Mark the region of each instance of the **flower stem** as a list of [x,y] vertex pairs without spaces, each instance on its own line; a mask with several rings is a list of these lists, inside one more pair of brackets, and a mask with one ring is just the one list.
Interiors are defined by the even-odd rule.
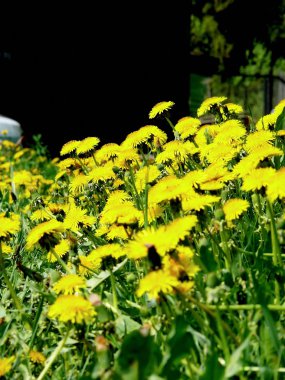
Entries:
[[111,283],[113,299],[113,307],[116,309],[118,309],[118,303],[116,287],[115,282],[114,274],[112,270],[113,269],[109,269]]
[[23,305],[22,305],[20,300],[17,295],[13,286],[8,276],[6,271],[5,266],[2,248],[1,239],[0,241],[0,269],[3,275],[7,288],[8,288],[13,301],[14,305],[18,311],[22,312],[23,310]]
[[58,355],[59,355],[67,340],[70,332],[70,328],[69,328],[64,338],[61,340],[56,348],[49,357],[46,361],[46,362],[45,366],[37,379],[38,380],[42,380],[45,376],[53,363],[56,359]]

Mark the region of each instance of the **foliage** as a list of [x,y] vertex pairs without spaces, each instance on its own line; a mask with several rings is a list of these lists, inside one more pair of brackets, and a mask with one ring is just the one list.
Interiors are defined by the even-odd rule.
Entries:
[[[99,137],[68,141],[62,148],[60,157],[51,160],[44,155],[37,138],[37,149],[23,147],[6,140],[1,143],[0,222],[0,375],[7,379],[174,379],[277,379],[284,370],[284,296],[285,198],[284,139],[285,99],[276,105],[273,113],[262,117],[256,122],[241,117],[243,109],[225,96],[207,98],[198,109],[197,117],[184,116],[174,125],[171,120],[171,112],[175,104],[169,101],[157,103],[149,112],[150,124],[130,133],[121,144],[109,143],[101,146]],[[165,131],[152,124],[159,119],[165,126]],[[213,118],[211,123],[203,124],[204,117]],[[169,140],[169,127],[174,138]]]

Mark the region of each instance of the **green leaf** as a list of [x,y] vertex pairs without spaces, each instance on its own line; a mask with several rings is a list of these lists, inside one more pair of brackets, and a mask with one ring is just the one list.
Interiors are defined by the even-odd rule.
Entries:
[[218,355],[216,352],[212,352],[207,358],[205,364],[205,371],[203,375],[201,376],[199,380],[214,380],[212,379],[219,380],[223,380],[225,379],[224,374],[224,368],[220,363],[218,360]]
[[137,322],[128,316],[126,315],[120,315],[115,321],[115,326],[116,332],[118,335],[121,338],[127,334],[128,334],[133,331],[136,330],[142,326]]
[[232,354],[226,368],[225,373],[225,378],[229,378],[239,373],[242,368],[243,365],[241,361],[241,356],[244,349],[248,346],[249,342],[249,337],[245,339],[245,340]]

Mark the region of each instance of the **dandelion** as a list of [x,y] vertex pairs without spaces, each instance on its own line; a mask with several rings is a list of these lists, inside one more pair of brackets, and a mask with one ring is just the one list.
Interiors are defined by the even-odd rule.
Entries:
[[85,214],[87,214],[87,210],[76,206],[75,202],[70,197],[70,202],[66,207],[65,211],[66,215],[63,222],[64,227],[73,231],[78,231],[80,225],[86,226],[88,227],[93,226],[97,219],[95,216],[89,216]]
[[273,130],[276,123],[278,115],[279,114],[273,113],[266,115],[261,117],[256,124],[256,129],[257,131],[262,130]]
[[158,271],[153,271],[147,274],[144,278],[140,280],[139,286],[136,292],[137,296],[140,297],[146,293],[148,294],[150,298],[158,299],[160,294],[160,293],[169,294],[174,293],[174,288],[179,285],[179,281],[173,276],[166,271],[160,270],[156,270]]
[[75,140],[71,140],[63,145],[60,151],[60,156],[65,155],[75,151],[80,142],[80,141]]
[[141,216],[141,212],[136,208],[132,202],[127,201],[127,202],[122,203],[119,208],[110,208],[108,207],[102,211],[100,215],[101,220],[100,218],[101,223],[106,224],[110,224],[110,225],[114,223],[121,224],[129,224],[136,223],[140,220]]
[[29,250],[33,248],[45,235],[51,235],[58,232],[63,232],[65,229],[63,223],[53,219],[50,220],[42,223],[34,227],[29,233],[26,240],[26,248]]
[[81,289],[86,287],[86,283],[85,279],[84,279],[78,275],[74,274],[68,274],[64,276],[58,281],[53,285],[53,289],[57,294],[62,293],[66,295],[71,294],[77,293]]
[[274,136],[272,131],[266,130],[259,130],[248,135],[246,139],[246,143],[244,145],[244,149],[249,153],[255,150],[259,147],[274,140]]
[[147,125],[145,126],[140,128],[139,130],[129,133],[126,138],[121,145],[122,148],[127,149],[131,148],[135,148],[139,146],[144,143],[148,145],[151,145],[150,144],[154,139],[159,140],[160,144],[161,145],[162,145],[166,142],[167,138],[167,134],[157,127],[158,126],[152,125]]
[[128,149],[122,148],[119,153],[119,154],[118,158],[114,161],[114,166],[117,166],[118,168],[127,169],[133,164],[135,164],[139,162],[140,161],[140,157],[138,153],[132,148]]
[[272,168],[257,168],[248,173],[247,175],[243,177],[243,184],[241,188],[242,190],[247,191],[252,191],[259,190],[263,187],[266,187],[271,181],[272,175],[273,177],[276,171]]
[[42,353],[35,350],[31,350],[29,353],[29,357],[32,362],[36,364],[44,364],[46,360],[46,358]]
[[82,296],[76,295],[60,295],[56,300],[54,304],[50,306],[48,313],[48,318],[58,318],[59,321],[64,322],[69,322],[81,324],[84,322],[88,322],[92,320],[96,313],[92,304],[89,300],[84,299]]
[[156,180],[161,174],[160,170],[155,166],[151,165],[153,166],[147,166],[143,167],[136,172],[135,177],[135,184],[136,188],[139,193],[144,190],[145,190],[146,184],[150,183]]
[[223,210],[225,215],[225,218],[229,227],[232,227],[233,225],[232,221],[239,218],[243,212],[245,212],[249,207],[249,202],[246,200],[241,199],[237,198],[233,198],[225,202],[223,206]]
[[190,210],[200,211],[206,208],[207,207],[209,207],[214,203],[218,202],[220,199],[220,197],[212,195],[195,193],[195,194],[188,197],[186,197],[182,199],[181,204],[183,211],[192,211]]
[[173,101],[163,101],[154,105],[149,113],[149,119],[153,119],[157,116],[162,114],[167,111],[171,109],[175,104]]
[[114,244],[108,244],[100,246],[90,252],[87,258],[91,261],[94,259],[101,259],[110,256],[116,259],[126,255],[126,253],[125,248],[121,245],[117,243],[112,243]]
[[267,185],[267,189],[266,193],[268,197],[271,202],[275,201],[277,198],[281,199],[285,199],[285,169],[283,166],[282,168],[276,171],[274,175],[270,178],[270,180]]
[[8,130],[6,129],[4,130],[3,131],[2,129],[1,134],[5,136],[8,134]]
[[15,358],[15,356],[11,356],[11,357],[4,358],[0,358],[0,377],[4,376],[10,371],[12,367],[12,363],[14,362]]
[[80,264],[79,265],[79,273],[82,275],[86,276],[98,269],[100,268],[102,260],[99,256],[99,258],[90,257],[81,255],[79,257]]
[[100,139],[96,137],[88,137],[84,139],[78,142],[80,143],[76,146],[76,152],[79,156],[79,154],[83,154],[88,152],[94,150],[95,147],[100,143]]
[[185,162],[190,156],[196,154],[198,151],[198,149],[192,142],[188,141],[184,142],[179,140],[174,140],[167,143],[163,146],[163,152],[159,153],[156,157],[156,160],[155,160],[157,164],[166,164],[174,162],[179,163]]
[[89,178],[84,174],[79,174],[72,178],[71,182],[69,186],[69,189],[72,194],[77,194],[83,191],[84,187],[88,184]]
[[274,108],[274,113],[279,116],[283,111],[285,106],[285,99],[282,99]]
[[54,255],[53,251],[61,258],[62,257],[67,253],[69,252],[71,245],[70,241],[67,239],[62,239],[59,243],[54,246],[53,250],[48,253],[47,258],[49,262],[56,262],[57,260],[56,256]]
[[228,98],[226,97],[212,97],[203,101],[197,111],[197,116],[200,117],[204,115],[212,110],[214,106],[220,106],[222,102],[223,102]]
[[20,216],[16,214],[12,213],[10,213],[10,217],[6,216],[6,214],[4,213],[0,213],[0,239],[2,238],[6,238],[17,233],[20,229]]
[[118,155],[121,148],[120,145],[119,145],[115,143],[110,143],[103,145],[101,148],[96,151],[95,156],[97,162],[100,163],[104,162],[105,161],[114,160]]
[[243,107],[239,105],[232,103],[227,103],[225,104],[224,105],[224,106],[230,114],[238,114],[243,112]]
[[179,134],[182,139],[185,139],[189,137],[190,136],[195,135],[197,131],[201,124],[201,122],[199,119],[191,117],[184,117],[178,121],[174,128]]
[[116,177],[116,176],[113,170],[113,165],[111,166],[105,166],[96,167],[89,172],[87,177],[88,181],[88,182],[92,182],[97,183],[100,181],[105,182],[112,179],[114,180]]

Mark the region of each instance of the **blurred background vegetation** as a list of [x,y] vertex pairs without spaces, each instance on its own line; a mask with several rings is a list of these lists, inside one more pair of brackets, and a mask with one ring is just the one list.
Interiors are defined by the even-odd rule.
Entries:
[[265,114],[270,113],[272,109],[285,95],[285,0],[275,0],[263,2],[253,0],[249,2],[245,0],[216,0],[206,2],[202,0],[190,0],[190,65],[191,70],[190,81],[189,108],[192,115],[196,115],[196,109],[204,98],[210,96],[228,96],[231,101],[242,105],[246,113],[252,114],[256,119]]

